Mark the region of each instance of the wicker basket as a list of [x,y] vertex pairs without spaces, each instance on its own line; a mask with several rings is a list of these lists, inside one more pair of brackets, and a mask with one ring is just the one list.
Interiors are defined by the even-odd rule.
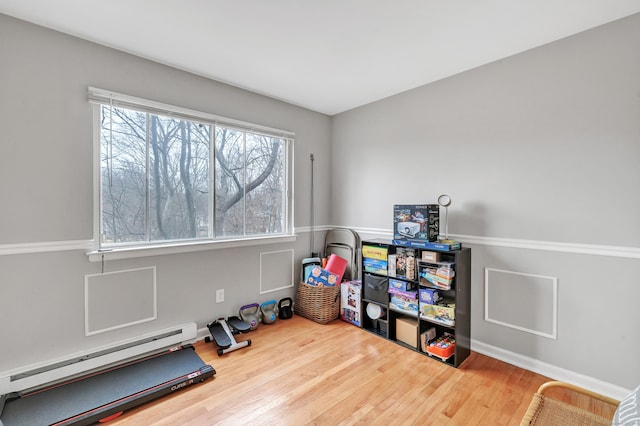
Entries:
[[303,282],[299,282],[296,294],[294,308],[295,313],[309,319],[321,324],[326,324],[338,318],[339,317],[340,297],[340,285],[336,286],[322,287],[309,285]]

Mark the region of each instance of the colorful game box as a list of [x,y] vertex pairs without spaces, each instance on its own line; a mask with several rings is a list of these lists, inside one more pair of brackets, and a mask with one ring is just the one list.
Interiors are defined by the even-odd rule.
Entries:
[[403,291],[409,291],[414,289],[414,283],[409,282],[390,278],[389,281],[389,286],[390,292],[394,289],[400,290]]
[[386,261],[388,253],[388,249],[387,247],[368,245],[362,245],[362,257],[367,258],[376,259]]
[[324,269],[319,266],[314,266],[311,271],[306,283],[313,286],[334,286],[339,285],[339,276]]
[[361,328],[361,294],[362,286],[360,280],[355,280],[353,281],[346,281],[341,284],[341,300],[340,315],[342,320],[353,324]]
[[437,242],[439,234],[439,204],[424,204],[422,205],[394,205],[393,224],[394,240],[405,240],[416,241]]
[[390,302],[390,306],[397,310],[401,311],[405,311],[409,313],[417,315],[418,311],[418,293],[415,291],[404,291],[389,287],[389,292],[391,296]]
[[451,326],[455,325],[455,303],[443,303],[434,305],[428,304],[420,304],[420,316],[423,318],[428,319],[447,325]]
[[419,299],[421,303],[430,305],[434,305],[438,303],[442,298],[442,297],[439,291],[435,289],[421,288],[419,290]]

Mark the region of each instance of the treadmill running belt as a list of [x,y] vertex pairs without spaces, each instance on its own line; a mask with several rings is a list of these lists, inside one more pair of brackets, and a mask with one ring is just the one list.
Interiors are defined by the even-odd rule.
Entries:
[[[130,399],[141,392],[152,391],[156,388],[164,391],[158,397],[175,389],[167,389],[166,387],[176,386],[176,380],[183,381],[202,369],[215,371],[204,363],[190,345],[182,349],[170,352],[165,352],[95,373],[24,395],[19,398],[6,403],[0,419],[4,426],[27,426],[56,424],[104,406],[114,405],[117,401]],[[212,376],[208,374],[196,381]],[[94,421],[109,415],[105,414]]]

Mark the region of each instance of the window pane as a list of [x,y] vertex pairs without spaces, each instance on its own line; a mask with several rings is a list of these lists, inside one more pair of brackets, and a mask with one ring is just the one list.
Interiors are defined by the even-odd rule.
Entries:
[[246,138],[246,200],[245,205],[246,213],[246,228],[244,232],[248,235],[278,233],[283,232],[284,224],[283,218],[284,206],[285,171],[284,166],[284,141],[280,139],[266,136],[247,133]]
[[209,154],[209,126],[201,126],[196,123],[151,114],[149,131],[150,161],[150,241],[208,238]]
[[153,105],[154,113],[144,112],[149,106],[142,100],[138,111],[137,104],[130,99],[125,100],[127,107],[111,106],[113,100],[109,94],[109,105],[99,105],[100,117],[99,131],[101,184],[100,199],[101,228],[100,247],[108,247],[120,245],[143,246],[151,243],[219,238],[228,239],[286,233],[288,208],[287,189],[291,178],[287,169],[291,147],[291,140],[253,132],[242,127],[213,126],[206,115],[195,112],[184,115],[184,111],[174,111],[170,105],[163,109]]
[[216,135],[216,236],[221,237],[282,233],[284,229],[285,195],[286,180],[285,171],[285,143],[282,139],[221,127],[217,127]]
[[107,106],[101,106],[101,158],[102,192],[101,196],[102,210],[102,234],[103,244],[144,241],[146,237],[145,205],[146,195],[146,114],[134,111],[117,108],[111,109]]
[[216,127],[216,143],[215,196],[215,233],[217,237],[241,236],[244,234],[244,132],[222,127]]

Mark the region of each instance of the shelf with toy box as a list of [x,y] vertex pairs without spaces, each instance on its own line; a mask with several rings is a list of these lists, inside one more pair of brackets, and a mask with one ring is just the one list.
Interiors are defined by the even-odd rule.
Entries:
[[393,309],[389,309],[389,332],[388,339],[414,350],[418,350],[418,337],[419,323],[416,315],[413,315]]
[[390,309],[416,317],[418,316],[418,293],[417,284],[412,281],[407,281],[402,279],[392,278],[388,278],[389,308]]
[[389,308],[388,315],[389,333],[388,338],[396,342],[416,350],[418,346],[417,336],[419,323],[418,322],[419,307],[418,294],[418,286],[416,281],[405,278],[393,278],[389,277]]
[[[389,252],[389,247],[386,242],[378,241],[370,241],[363,244],[361,249],[362,259],[362,299],[363,307],[362,328],[388,339],[390,330],[389,325],[390,296],[389,289],[400,291],[418,287],[416,282],[410,287],[403,281],[396,279],[396,255],[394,251]],[[416,303],[416,317],[417,315],[417,301]]]
[[452,290],[455,279],[455,263],[453,260],[445,261],[428,261],[420,259],[417,261],[418,267],[419,283],[422,285],[443,290]]
[[363,273],[362,280],[362,298],[365,303],[372,302],[388,308],[389,297],[388,296],[388,267],[389,249],[388,245],[383,244],[373,241],[371,242],[363,243],[361,248],[362,258],[362,269]]
[[362,268],[362,325],[363,329],[386,338],[388,335],[388,280],[387,276],[388,266],[388,246],[371,242],[373,243],[362,244],[361,250]]
[[470,277],[471,257],[470,248],[463,248],[459,250],[440,252],[437,257],[422,256],[418,262],[419,284],[419,314],[421,345],[422,352],[449,365],[456,366],[460,365],[470,354]]
[[367,244],[362,246],[362,250],[361,255],[362,255],[363,267],[362,271],[383,275],[387,275],[388,271],[388,247],[383,245],[373,244]]
[[450,253],[439,253],[438,256],[430,256],[429,253],[422,253],[425,254],[418,262],[419,286],[419,315],[421,319],[446,326],[455,327],[455,307],[456,303],[455,284],[456,265],[455,264],[455,256]]
[[421,333],[420,342],[422,352],[426,353],[430,356],[442,361],[449,364],[454,357],[456,344],[455,343],[455,335],[449,331],[439,332],[434,326]]
[[[363,328],[456,368],[470,355],[470,284],[471,250],[465,247],[454,250],[442,250],[435,246],[409,247],[406,242],[398,245],[393,241],[382,239],[363,240]],[[377,305],[371,308],[374,315],[383,315],[378,319],[369,317],[366,308],[368,304]],[[380,269],[381,262],[386,262],[387,270]],[[380,318],[383,322],[384,332],[380,332]],[[366,265],[378,267],[367,270]]]

